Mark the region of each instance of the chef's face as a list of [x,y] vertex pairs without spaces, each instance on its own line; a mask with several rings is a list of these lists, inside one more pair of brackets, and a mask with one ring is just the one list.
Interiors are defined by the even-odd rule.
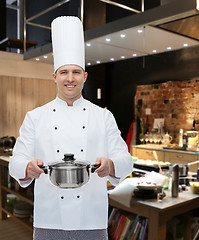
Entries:
[[74,101],[80,98],[82,94],[82,90],[88,74],[80,67],[76,65],[64,65],[57,70],[56,73],[53,73],[53,77],[57,86],[58,91],[57,96],[68,103],[68,105],[72,106]]

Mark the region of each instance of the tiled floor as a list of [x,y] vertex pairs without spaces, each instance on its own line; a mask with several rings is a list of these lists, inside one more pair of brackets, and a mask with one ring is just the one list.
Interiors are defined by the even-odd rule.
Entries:
[[11,218],[10,219],[4,220],[0,220],[0,239],[3,240],[32,240],[32,232],[27,229],[22,225],[19,223],[15,221]]

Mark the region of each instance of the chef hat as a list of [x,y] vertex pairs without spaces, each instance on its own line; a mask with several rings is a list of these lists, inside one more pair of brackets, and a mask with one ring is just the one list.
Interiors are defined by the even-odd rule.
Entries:
[[67,16],[63,16],[57,18],[52,21],[52,41],[54,60],[54,73],[59,68],[64,65],[71,64],[77,65],[85,69],[85,59],[84,38],[83,27],[81,22],[79,18],[77,17]]

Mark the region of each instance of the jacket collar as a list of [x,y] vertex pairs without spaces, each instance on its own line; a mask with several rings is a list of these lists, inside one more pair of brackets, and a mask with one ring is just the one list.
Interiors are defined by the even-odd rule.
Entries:
[[[80,98],[76,100],[73,104],[73,106],[81,106],[83,104],[84,100],[85,99],[81,96]],[[55,100],[55,102],[64,106],[68,106],[66,101],[65,101],[61,99],[57,96]]]

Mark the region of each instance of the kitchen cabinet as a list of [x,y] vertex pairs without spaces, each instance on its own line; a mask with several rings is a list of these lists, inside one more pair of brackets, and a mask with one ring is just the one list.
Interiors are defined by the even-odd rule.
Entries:
[[[153,150],[147,149],[142,149],[136,148],[138,149],[133,150],[133,154],[135,150],[136,154],[135,157],[136,155],[139,159],[143,159],[145,160],[149,159],[151,160],[155,160],[155,158],[153,154]],[[156,151],[159,161],[164,161],[164,152],[160,151]]]
[[[199,160],[199,159],[198,155],[194,154],[189,154],[178,152],[165,152],[165,160],[171,163],[172,164],[185,164]],[[193,172],[197,172],[198,167],[199,169],[199,165],[198,163],[193,165],[192,164],[189,168],[189,171]]]
[[[148,160],[146,159],[154,160],[153,151],[155,150],[157,154],[158,158],[159,161],[168,162],[170,162],[172,164],[187,164],[199,160],[199,154],[197,154],[197,152],[186,151],[170,149],[162,149],[164,148],[160,145],[150,144],[146,144],[144,145],[136,145],[132,146],[132,155],[141,159]],[[194,172],[196,173],[198,168],[199,168],[199,163],[195,163],[197,164],[192,165],[189,167],[189,171]]]
[[5,208],[5,204],[7,200],[7,194],[13,194],[19,199],[32,205],[33,205],[33,199],[28,198],[26,192],[24,189],[15,190],[8,188],[10,187],[5,186],[2,178],[2,169],[6,167],[7,169],[9,162],[9,156],[0,156],[0,220],[6,219],[9,216],[13,218],[15,220],[21,223],[25,227],[31,231],[33,230],[32,224],[29,220],[29,218],[20,218],[13,215],[13,213]]

